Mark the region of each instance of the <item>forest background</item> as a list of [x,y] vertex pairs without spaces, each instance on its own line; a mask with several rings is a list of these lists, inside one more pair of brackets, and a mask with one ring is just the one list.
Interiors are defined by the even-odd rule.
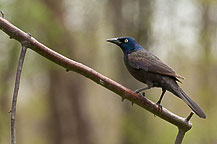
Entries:
[[[144,47],[156,55],[176,70],[176,72],[186,78],[180,85],[192,99],[196,101],[206,113],[208,119],[204,120],[195,116],[191,119],[193,127],[184,138],[184,143],[198,144],[211,143],[217,143],[217,128],[216,124],[217,116],[217,87],[217,0],[166,0],[162,1],[158,0],[45,0],[0,0],[0,10],[4,11],[6,19],[24,31],[29,32],[39,41],[56,51],[72,59],[87,65],[92,68],[127,87],[134,90],[145,86],[129,75],[124,65],[121,49],[116,46],[106,43],[107,38],[123,36],[132,36]],[[136,105],[132,106],[129,101],[121,102],[120,98],[110,91],[75,73],[71,72],[67,73],[63,68],[44,58],[29,49],[24,64],[18,101],[16,125],[17,143],[28,144],[85,144],[125,144],[160,143],[170,143],[174,141],[177,133],[176,127],[164,121]],[[4,144],[10,142],[10,108],[17,63],[21,45],[16,41],[11,39],[4,33],[0,31],[0,143]],[[161,104],[171,111],[183,117],[189,114],[190,110],[185,103],[167,92]],[[147,97],[156,102],[160,95],[160,89],[154,88],[146,92]]]

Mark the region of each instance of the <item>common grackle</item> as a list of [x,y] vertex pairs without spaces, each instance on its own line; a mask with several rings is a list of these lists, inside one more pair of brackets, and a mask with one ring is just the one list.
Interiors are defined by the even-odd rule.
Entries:
[[173,69],[164,63],[157,57],[143,48],[142,46],[138,44],[134,38],[128,37],[121,37],[119,38],[115,38],[107,39],[107,42],[110,42],[115,44],[119,46],[123,52],[124,54],[124,61],[126,66],[128,70],[137,80],[142,82],[146,84],[148,86],[147,87],[136,90],[137,93],[141,92],[141,91],[149,89],[153,87],[158,87],[162,88],[162,92],[160,98],[156,104],[161,107],[160,103],[167,89],[167,91],[169,91],[175,95],[183,100],[200,118],[206,118],[205,114],[197,104],[182,90],[177,83],[177,81],[180,82],[179,78],[180,79],[184,79],[183,77],[177,74],[176,73]]

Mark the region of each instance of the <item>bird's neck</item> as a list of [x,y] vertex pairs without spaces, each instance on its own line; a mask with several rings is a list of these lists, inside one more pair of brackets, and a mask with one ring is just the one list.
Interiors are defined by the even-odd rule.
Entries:
[[122,49],[125,56],[126,55],[127,55],[133,52],[141,50],[145,50],[143,47],[138,44],[136,44],[133,49],[125,50]]

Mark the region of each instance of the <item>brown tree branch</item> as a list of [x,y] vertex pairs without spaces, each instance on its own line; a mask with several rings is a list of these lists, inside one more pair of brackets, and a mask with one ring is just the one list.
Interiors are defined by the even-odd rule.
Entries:
[[183,140],[184,136],[186,132],[181,129],[179,129],[178,132],[175,142],[175,144],[181,144]]
[[9,38],[13,38],[20,42],[24,41],[28,41],[28,47],[32,49],[32,50],[36,52],[59,65],[65,68],[67,71],[70,70],[82,75],[90,79],[104,87],[112,91],[120,96],[125,99],[127,99],[133,102],[149,111],[155,115],[156,115],[181,129],[186,132],[186,131],[190,130],[192,126],[191,122],[185,120],[185,118],[180,117],[171,112],[164,108],[163,107],[161,111],[155,103],[146,98],[141,97],[137,94],[129,89],[110,79],[105,76],[86,66],[78,62],[72,60],[52,50],[39,42],[34,38],[32,37],[30,38],[28,34],[24,32],[9,22],[5,19],[0,17],[0,29],[6,33],[11,37]]

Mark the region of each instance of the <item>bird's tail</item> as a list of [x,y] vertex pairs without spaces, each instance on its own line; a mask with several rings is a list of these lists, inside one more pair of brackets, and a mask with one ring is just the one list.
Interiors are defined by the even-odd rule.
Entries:
[[181,95],[178,96],[194,111],[200,118],[204,118],[205,120],[206,116],[205,114],[201,109],[188,95],[180,88],[179,87],[179,91]]

